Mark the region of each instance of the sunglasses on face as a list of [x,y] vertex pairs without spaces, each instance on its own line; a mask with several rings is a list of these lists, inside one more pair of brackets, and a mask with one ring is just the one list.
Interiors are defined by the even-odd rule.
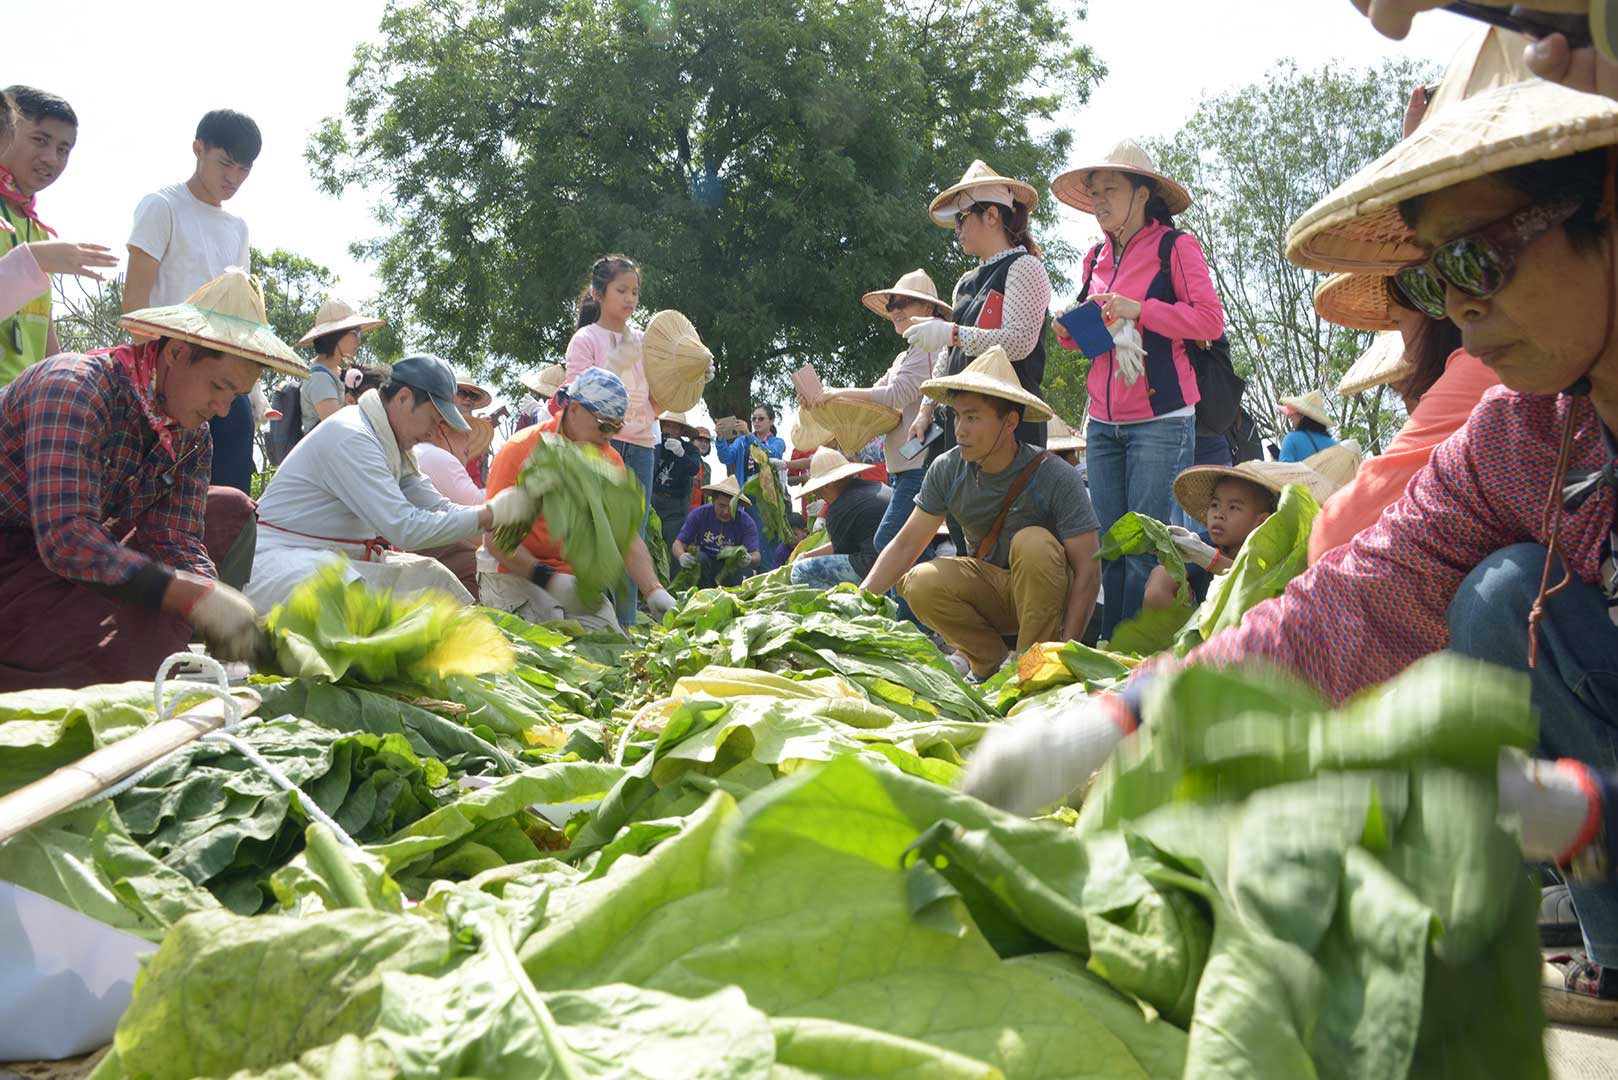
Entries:
[[1449,286],[1477,300],[1492,297],[1508,285],[1521,251],[1538,238],[1569,220],[1581,208],[1578,200],[1570,198],[1545,206],[1530,207],[1481,229],[1436,246],[1427,260],[1401,268],[1394,276],[1396,286],[1410,306],[1434,319],[1447,318],[1446,290]]
[[621,431],[624,426],[624,420],[601,417],[581,402],[580,406],[588,412],[596,423],[600,433],[607,435],[614,435]]

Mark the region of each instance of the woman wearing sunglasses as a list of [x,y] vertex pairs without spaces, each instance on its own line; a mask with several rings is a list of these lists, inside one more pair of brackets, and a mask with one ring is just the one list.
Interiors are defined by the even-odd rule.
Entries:
[[[838,399],[868,401],[900,412],[900,424],[889,433],[884,444],[885,462],[892,490],[887,510],[873,536],[876,550],[882,550],[908,518],[925,473],[926,453],[905,454],[906,440],[919,448],[932,421],[932,401],[923,402],[920,388],[946,354],[933,352],[907,341],[907,349],[897,353],[887,372],[870,388],[826,389],[816,400],[802,402],[811,408]],[[903,275],[892,288],[866,293],[861,299],[865,307],[889,322],[896,334],[902,336],[916,320],[950,316],[951,307],[939,298],[932,278],[920,268]]]
[[[1292,671],[1338,703],[1385,682],[1427,654],[1447,649],[1523,672],[1540,718],[1538,756],[1561,761],[1540,773],[1523,816],[1524,850],[1557,852],[1583,933],[1584,950],[1553,959],[1541,988],[1548,1019],[1618,1025],[1618,877],[1586,852],[1607,850],[1618,833],[1618,792],[1592,766],[1611,768],[1618,740],[1618,456],[1618,103],[1527,77],[1520,39],[1492,31],[1448,72],[1422,127],[1306,213],[1290,231],[1288,256],[1307,269],[1391,271],[1410,303],[1459,327],[1464,348],[1496,373],[1505,385],[1487,393],[1460,430],[1440,446],[1374,526],[1325,556],[1274,598],[1190,654],[1186,662],[1219,665],[1257,659]],[[1085,777],[1133,725],[1097,705],[1065,720],[1074,752],[1058,771]],[[999,758],[998,773],[967,784],[995,788],[1048,763],[1052,751],[1029,730],[1015,746],[981,746],[974,760]]]

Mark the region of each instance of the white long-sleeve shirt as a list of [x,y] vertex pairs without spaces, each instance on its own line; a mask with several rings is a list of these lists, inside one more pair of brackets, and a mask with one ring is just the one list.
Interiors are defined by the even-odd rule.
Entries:
[[889,475],[923,467],[927,461],[925,455],[907,459],[900,451],[909,438],[908,432],[918,413],[921,401],[920,387],[933,373],[936,355],[912,346],[908,351],[898,354],[888,370],[870,389],[871,401],[902,413],[899,425],[889,433],[885,445],[886,464]]
[[262,527],[258,539],[259,550],[280,547],[324,548],[360,558],[361,547],[311,539],[317,537],[360,542],[378,537],[407,552],[434,548],[478,536],[478,508],[460,507],[443,496],[425,477],[411,472],[396,482],[391,475],[380,440],[359,408],[352,405],[339,410],[304,437],[286,458],[266,488],[257,510]]
[[468,472],[466,465],[446,449],[431,443],[421,443],[414,448],[414,455],[421,472],[441,494],[457,505],[481,507],[487,500],[485,490],[477,486]]

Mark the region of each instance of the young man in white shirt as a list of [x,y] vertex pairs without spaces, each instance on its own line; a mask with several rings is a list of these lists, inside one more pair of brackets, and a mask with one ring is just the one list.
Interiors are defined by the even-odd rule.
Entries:
[[[192,176],[183,183],[170,185],[144,197],[137,206],[128,245],[129,261],[123,296],[124,311],[179,304],[197,288],[233,267],[251,270],[247,222],[222,207],[244,184],[263,145],[260,130],[251,118],[229,109],[209,111],[200,121],[192,147],[196,162]],[[254,469],[252,454],[254,421],[266,408],[261,389],[256,387],[251,405],[246,394],[235,402],[229,415],[211,422],[215,450],[212,482],[248,490]]]

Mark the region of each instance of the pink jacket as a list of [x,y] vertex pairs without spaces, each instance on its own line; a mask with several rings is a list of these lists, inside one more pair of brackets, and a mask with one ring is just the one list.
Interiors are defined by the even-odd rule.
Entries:
[[50,278],[40,268],[35,257],[26,244],[19,244],[0,258],[0,319],[6,319],[17,313],[29,302],[51,288]]
[[623,429],[615,438],[619,441],[647,448],[655,446],[657,404],[651,400],[641,352],[642,331],[631,323],[622,335],[606,330],[597,323],[578,328],[566,349],[565,372],[569,381],[589,368],[602,367],[618,375],[625,384],[628,394],[628,409]]
[[1209,341],[1223,334],[1226,319],[1199,242],[1187,232],[1174,243],[1170,264],[1175,302],[1146,297],[1160,269],[1158,249],[1168,227],[1154,222],[1140,229],[1115,260],[1113,239],[1107,238],[1096,258],[1094,249],[1084,259],[1083,274],[1090,275],[1090,294],[1114,293],[1143,302],[1143,308],[1138,327],[1151,350],[1150,334],[1170,339],[1173,375],[1165,369],[1148,362],[1148,374],[1129,387],[1115,372],[1114,354],[1107,353],[1093,361],[1088,378],[1090,417],[1103,422],[1124,423],[1148,420],[1194,404],[1201,399],[1184,341]]

